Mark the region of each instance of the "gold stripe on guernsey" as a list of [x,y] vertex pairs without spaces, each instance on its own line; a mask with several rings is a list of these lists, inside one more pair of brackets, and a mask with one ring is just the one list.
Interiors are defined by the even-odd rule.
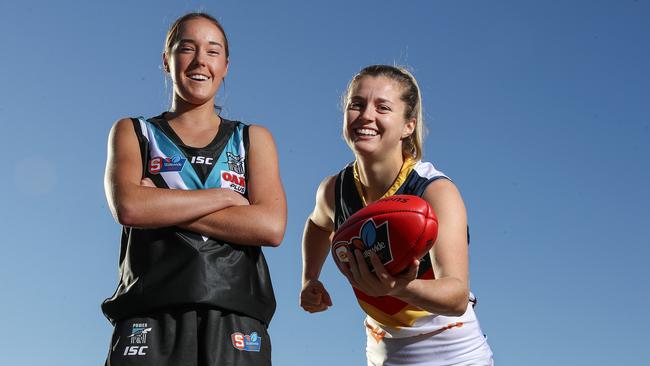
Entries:
[[[367,303],[359,299],[357,299],[362,309],[377,322],[384,325],[396,328],[405,327],[411,327],[418,318],[431,315],[432,314],[412,305],[408,305],[394,315],[389,315],[374,306]],[[414,159],[407,157],[404,162],[397,177],[391,186],[380,199],[392,196],[402,185],[417,163]],[[359,177],[357,160],[353,167],[354,182],[364,207],[367,206],[365,195],[365,191]]]
[[[393,195],[399,189],[413,169],[416,164],[416,161],[410,157],[406,157],[401,168],[399,173],[395,180],[389,189],[385,192],[383,196],[378,199],[382,199]],[[356,159],[353,166],[353,170],[354,182],[358,193],[361,199],[363,207],[367,206],[365,195],[365,191],[359,177],[358,168],[358,164]]]
[[377,322],[382,325],[383,325],[395,328],[408,327],[412,327],[416,320],[423,317],[432,315],[431,313],[414,306],[410,305],[405,306],[404,308],[394,315],[389,315],[377,308],[357,298],[359,304],[366,314],[367,314]]

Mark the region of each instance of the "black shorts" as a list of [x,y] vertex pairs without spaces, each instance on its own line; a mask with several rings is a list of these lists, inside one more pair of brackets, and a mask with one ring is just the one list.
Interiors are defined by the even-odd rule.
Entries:
[[208,308],[201,308],[161,312],[146,316],[129,318],[118,322],[115,327],[109,352],[106,362],[106,366],[184,366],[271,365],[271,343],[265,325],[256,319],[225,311]]

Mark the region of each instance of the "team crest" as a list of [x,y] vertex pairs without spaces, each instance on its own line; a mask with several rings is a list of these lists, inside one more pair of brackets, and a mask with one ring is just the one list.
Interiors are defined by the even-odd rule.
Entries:
[[145,344],[147,339],[148,334],[152,329],[151,327],[147,327],[147,323],[134,323],[132,327],[132,333],[127,337],[131,339],[131,344]]
[[388,225],[387,221],[382,224],[377,226],[371,218],[362,225],[358,236],[352,238],[348,241],[341,241],[334,243],[333,250],[338,261],[342,263],[349,262],[348,253],[352,253],[355,248],[362,252],[367,265],[370,270],[375,271],[370,261],[370,255],[374,252],[379,258],[383,265],[390,263],[393,259],[390,247]]
[[239,332],[231,334],[232,345],[237,349],[241,351],[259,352],[261,348],[262,337],[258,336],[257,332],[253,332],[249,335],[243,334]]
[[149,162],[149,172],[152,174],[156,174],[164,172],[176,172],[181,171],[187,159],[183,158],[178,155],[174,155],[171,157],[153,157]]
[[227,155],[227,159],[228,169],[231,171],[241,175],[244,174],[244,158],[241,156],[232,154],[231,152],[227,152],[226,155]]

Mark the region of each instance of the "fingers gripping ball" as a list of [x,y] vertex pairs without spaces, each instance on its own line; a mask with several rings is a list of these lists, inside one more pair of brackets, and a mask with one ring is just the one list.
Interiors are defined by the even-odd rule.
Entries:
[[370,261],[370,255],[373,251],[379,258],[390,274],[395,275],[406,269],[413,260],[422,258],[432,247],[437,237],[438,222],[433,210],[425,200],[419,197],[410,195],[395,195],[377,201],[356,212],[345,221],[338,229],[333,237],[332,254],[339,269],[348,261],[347,255],[352,254],[354,249],[358,249],[362,252],[368,268],[372,270],[373,266]]

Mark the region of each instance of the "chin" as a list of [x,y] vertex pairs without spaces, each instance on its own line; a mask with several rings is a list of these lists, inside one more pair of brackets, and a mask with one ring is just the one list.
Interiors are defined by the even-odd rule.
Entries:
[[212,96],[197,95],[182,95],[181,98],[186,102],[193,105],[202,105],[209,102],[212,100]]
[[200,105],[210,101],[214,98],[216,94],[216,90],[193,90],[185,89],[182,93],[178,93],[182,98],[182,99],[191,104]]
[[360,156],[367,157],[371,157],[375,155],[376,155],[377,151],[376,149],[365,146],[361,146],[357,144],[353,144],[351,147],[355,155]]

